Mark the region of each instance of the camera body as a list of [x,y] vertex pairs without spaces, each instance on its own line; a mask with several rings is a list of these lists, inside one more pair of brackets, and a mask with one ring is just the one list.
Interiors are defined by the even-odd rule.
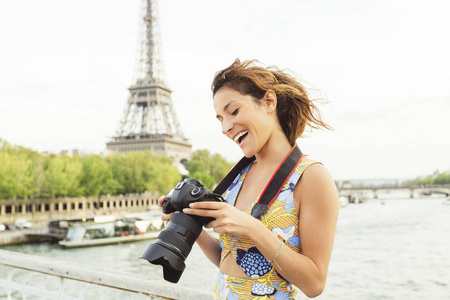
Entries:
[[203,187],[201,183],[194,179],[189,178],[180,182],[166,195],[166,199],[163,204],[163,212],[167,214],[174,212],[166,227],[160,232],[155,242],[149,245],[140,258],[146,259],[150,263],[163,266],[163,271],[164,279],[173,283],[177,283],[186,267],[184,262],[191,250],[194,243],[202,231],[202,227],[213,220],[214,218],[191,215],[187,215],[182,212],[183,208],[188,208],[190,204],[196,202],[209,201],[226,202],[221,196]]
[[[214,193],[208,189],[204,188],[202,184],[198,180],[190,178],[187,178],[180,182],[166,195],[166,199],[163,203],[163,213],[168,214],[177,211],[181,211],[185,208],[189,208],[190,204],[195,202],[212,201],[223,202],[225,201],[222,196]],[[196,216],[190,216],[195,218],[203,224],[201,225],[205,225],[214,219],[212,218]]]

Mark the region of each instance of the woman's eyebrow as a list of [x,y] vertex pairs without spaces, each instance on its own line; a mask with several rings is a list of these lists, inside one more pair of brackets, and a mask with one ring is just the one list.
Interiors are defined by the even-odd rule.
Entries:
[[229,106],[234,102],[236,101],[232,100],[230,101],[224,106],[223,111],[226,111]]
[[[226,111],[230,105],[234,102],[236,101],[234,100],[229,101],[225,106],[224,105],[223,111]],[[216,117],[218,119],[222,117],[221,115],[217,114]]]

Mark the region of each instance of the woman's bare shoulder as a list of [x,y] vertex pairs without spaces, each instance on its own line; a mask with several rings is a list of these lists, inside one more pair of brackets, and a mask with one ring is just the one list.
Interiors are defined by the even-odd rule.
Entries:
[[297,195],[302,202],[310,199],[316,201],[333,201],[338,200],[338,194],[336,186],[334,181],[329,171],[323,164],[319,163],[312,163],[304,170],[299,183],[297,185],[295,191]]

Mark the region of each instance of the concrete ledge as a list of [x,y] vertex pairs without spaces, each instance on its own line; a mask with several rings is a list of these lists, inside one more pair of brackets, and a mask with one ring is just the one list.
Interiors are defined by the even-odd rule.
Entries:
[[41,273],[93,284],[126,291],[171,299],[197,299],[201,300],[212,299],[212,291],[209,292],[197,290],[169,283],[162,280],[158,281],[143,279],[141,274],[138,276],[134,274],[95,267],[58,260],[46,257],[32,255],[9,251],[0,250],[0,264],[8,266]]
[[25,232],[17,230],[15,231],[10,231],[0,232],[0,246],[1,246],[13,244],[32,243],[36,240],[32,237],[28,236]]

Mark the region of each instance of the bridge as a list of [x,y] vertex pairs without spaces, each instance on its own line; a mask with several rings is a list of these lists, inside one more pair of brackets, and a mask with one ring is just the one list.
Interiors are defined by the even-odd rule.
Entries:
[[377,199],[379,194],[383,193],[387,193],[391,191],[399,191],[409,193],[410,198],[414,198],[414,195],[420,194],[425,195],[438,194],[442,194],[448,197],[450,194],[450,183],[445,185],[415,185],[393,186],[378,186],[356,187],[345,187],[339,188],[339,195],[349,197],[355,194],[362,193],[371,193],[374,199]]

